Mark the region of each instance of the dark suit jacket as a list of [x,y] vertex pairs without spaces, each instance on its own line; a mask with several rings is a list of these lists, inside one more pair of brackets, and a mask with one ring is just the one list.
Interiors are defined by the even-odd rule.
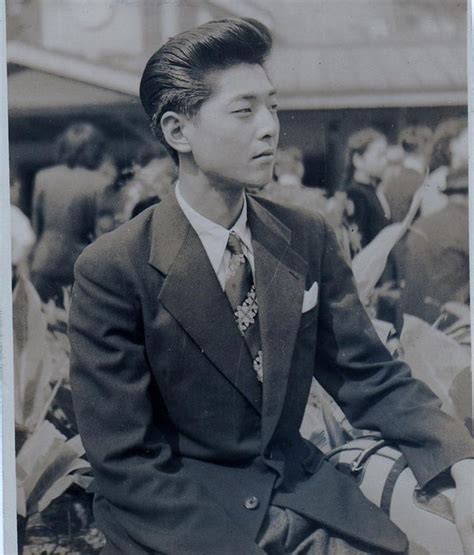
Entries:
[[[314,375],[337,400],[355,426],[381,430],[386,438],[398,441],[422,486],[454,461],[471,454],[470,437],[463,427],[438,410],[438,399],[421,383],[411,379],[408,366],[392,360],[378,339],[357,296],[352,276],[332,231],[321,217],[249,197],[249,223],[252,233],[264,368],[263,395],[253,373],[251,358],[201,242],[172,195],[87,248],[76,263],[76,281],[70,318],[71,380],[78,425],[96,480],[95,515],[108,540],[107,553],[226,554],[263,554],[254,541],[270,502],[291,508],[344,534],[397,553],[406,549],[406,537],[387,517],[364,497],[350,479],[334,469],[316,447],[301,438],[299,429]],[[303,294],[317,280],[321,294],[316,308],[301,314]],[[259,501],[246,509],[246,500],[254,495]]]

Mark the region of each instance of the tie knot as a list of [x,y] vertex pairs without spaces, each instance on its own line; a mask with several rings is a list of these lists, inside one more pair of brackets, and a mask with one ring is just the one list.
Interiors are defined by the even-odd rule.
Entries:
[[227,244],[227,248],[233,256],[234,255],[243,255],[243,251],[242,244],[241,240],[235,232],[230,232]]

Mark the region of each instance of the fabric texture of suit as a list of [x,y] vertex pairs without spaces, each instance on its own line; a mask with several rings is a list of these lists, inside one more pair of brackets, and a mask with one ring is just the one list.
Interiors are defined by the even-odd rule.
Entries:
[[[249,196],[248,215],[252,237],[264,367],[263,391],[253,375],[250,355],[234,321],[233,314],[200,241],[172,195],[113,232],[102,236],[83,252],[76,265],[76,280],[70,317],[71,383],[78,425],[95,477],[95,515],[109,542],[104,553],[229,554],[264,554],[255,540],[270,503],[292,509],[346,536],[398,554],[406,549],[406,536],[377,508],[368,501],[350,479],[338,472],[315,446],[301,438],[299,430],[313,376],[333,395],[355,426],[380,430],[386,439],[398,441],[421,486],[457,460],[473,454],[469,433],[438,409],[439,402],[424,384],[411,380],[408,366],[393,360],[379,341],[357,296],[352,275],[340,251],[334,234],[322,218]],[[319,285],[318,305],[302,314],[303,295],[316,281]]]
[[59,165],[41,170],[35,177],[32,216],[32,224],[37,237],[37,242],[32,263],[32,271],[33,281],[42,294],[47,288],[48,282],[66,285],[72,284],[74,263],[81,252],[91,241],[94,230],[96,199],[98,193],[110,182],[110,178],[104,173],[77,167],[72,169],[64,165]]

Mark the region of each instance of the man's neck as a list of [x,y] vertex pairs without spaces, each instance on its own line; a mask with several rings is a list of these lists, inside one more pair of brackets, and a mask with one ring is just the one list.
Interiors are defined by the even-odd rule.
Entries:
[[197,212],[203,216],[227,229],[231,228],[238,218],[242,211],[244,199],[244,186],[240,190],[238,187],[225,189],[218,187],[211,183],[203,175],[190,175],[185,172],[179,171],[179,189],[182,196],[187,203]]

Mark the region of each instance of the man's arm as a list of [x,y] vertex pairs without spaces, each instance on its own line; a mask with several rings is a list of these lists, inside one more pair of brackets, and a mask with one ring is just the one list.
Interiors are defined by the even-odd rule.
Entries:
[[123,266],[113,250],[97,249],[97,243],[85,251],[76,265],[76,276],[70,318],[71,362],[71,385],[79,430],[94,473],[101,518],[99,524],[110,540],[126,553],[207,554],[263,554],[254,542],[238,529],[219,505],[175,463],[170,445],[153,421],[153,404],[161,401],[151,396],[152,376],[146,358],[140,310],[131,278],[122,271]]
[[341,253],[333,230],[325,223],[326,229],[324,254],[322,261],[322,271],[316,369],[316,378],[338,403],[354,426],[364,429],[372,429],[380,431],[385,439],[396,442],[406,457],[421,487],[458,460],[474,456],[473,442],[465,427],[440,410],[440,401],[424,383],[413,378],[407,365],[399,361],[394,361],[380,341],[358,296],[352,273]]

